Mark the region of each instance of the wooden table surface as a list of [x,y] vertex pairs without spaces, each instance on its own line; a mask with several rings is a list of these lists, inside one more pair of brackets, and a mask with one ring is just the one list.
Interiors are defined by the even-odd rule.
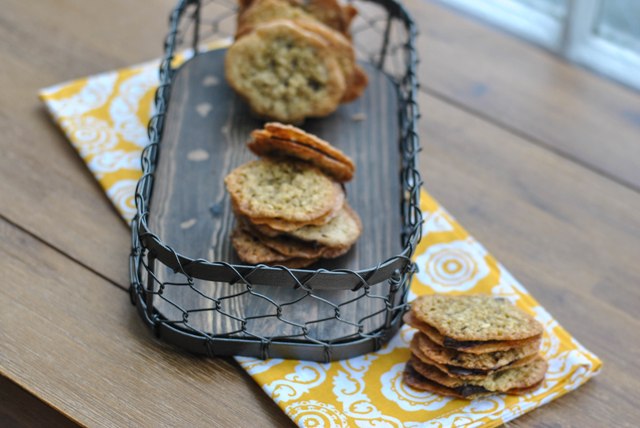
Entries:
[[[127,264],[129,232],[73,149],[49,118],[36,96],[38,88],[159,56],[168,14],[175,0],[52,0],[45,2],[3,0],[0,16],[0,172],[0,270],[2,277],[0,300],[0,426],[247,426],[292,426],[291,422],[232,360],[197,358],[154,341],[129,303]],[[640,386],[640,193],[640,94],[573,66],[541,50],[430,0],[406,2],[420,24],[422,139],[421,169],[428,190],[515,275],[567,330],[605,362],[602,374],[576,391],[509,424],[513,426],[638,426]]]

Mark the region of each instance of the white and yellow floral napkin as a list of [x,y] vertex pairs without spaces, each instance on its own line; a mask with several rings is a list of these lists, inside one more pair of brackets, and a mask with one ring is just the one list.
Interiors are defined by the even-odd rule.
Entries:
[[[419,268],[411,287],[410,298],[427,293],[490,293],[507,298],[536,317],[545,327],[543,353],[550,363],[546,381],[538,390],[524,396],[498,395],[490,398],[468,401],[412,390],[401,382],[402,369],[409,356],[408,345],[414,331],[406,326],[380,351],[343,361],[324,364],[305,361],[274,359],[263,361],[251,358],[236,357],[242,366],[294,422],[303,427],[408,427],[497,426],[563,395],[579,386],[598,373],[601,361],[572,338],[505,268],[472,237],[427,193],[423,192],[420,200],[424,216],[423,237],[414,256]],[[140,152],[147,143],[146,126],[153,109],[153,95],[158,82],[158,60],[70,82],[43,89],[40,94],[54,120],[63,130],[124,219],[129,222],[135,213],[134,190],[140,174]]]

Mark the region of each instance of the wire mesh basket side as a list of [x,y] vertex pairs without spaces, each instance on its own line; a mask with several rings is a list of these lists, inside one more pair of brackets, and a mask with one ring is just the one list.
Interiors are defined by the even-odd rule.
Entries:
[[[234,28],[235,4],[225,0],[207,1],[181,0],[171,14],[169,32],[165,41],[165,55],[160,66],[160,83],[155,95],[155,113],[149,123],[148,131],[150,143],[142,153],[143,175],[138,184],[135,197],[137,214],[132,223],[132,251],[130,259],[131,297],[144,321],[158,337],[194,352],[212,355],[249,355],[262,358],[279,357],[327,361],[345,358],[376,350],[399,328],[414,267],[410,259],[421,236],[421,213],[419,207],[419,193],[422,182],[416,164],[419,145],[417,122],[419,115],[416,96],[418,87],[415,25],[403,6],[393,0],[379,0],[356,3],[360,12],[353,29],[358,57],[376,65],[392,78],[398,88],[402,190],[401,213],[403,221],[402,241],[403,250],[400,254],[362,271],[336,270],[301,270],[261,265],[248,266],[191,258],[177,253],[149,229],[149,207],[158,155],[178,51],[187,56],[200,54],[200,44],[210,36],[231,36]],[[232,298],[245,295],[273,304],[273,309],[264,315],[242,318],[225,311],[225,306]],[[191,293],[198,293],[209,302],[206,308],[182,308],[165,297],[166,287],[178,287]],[[298,323],[287,318],[286,311],[288,305],[298,304],[306,299],[326,308],[326,314]],[[193,319],[212,310],[229,318],[232,327],[221,333],[212,334],[194,326]],[[273,301],[260,287],[271,282],[300,291],[300,300],[285,303]],[[237,294],[222,298],[205,295],[198,287],[198,280],[221,281],[237,286]],[[324,340],[313,335],[315,326],[331,322],[353,327],[353,334]],[[259,336],[251,333],[250,323],[272,320],[286,325],[288,333],[277,336]],[[360,299],[372,299],[380,303],[380,309],[355,320],[345,317],[345,312]],[[336,303],[328,298],[331,287],[352,290],[353,297]],[[176,307],[172,317],[158,311],[154,303],[159,300]],[[177,277],[174,281],[161,281],[156,273],[157,269],[171,269]],[[367,323],[376,316],[385,320],[379,328],[367,329]],[[378,48],[372,50],[370,41],[379,38]],[[358,40],[368,40],[362,46]]]

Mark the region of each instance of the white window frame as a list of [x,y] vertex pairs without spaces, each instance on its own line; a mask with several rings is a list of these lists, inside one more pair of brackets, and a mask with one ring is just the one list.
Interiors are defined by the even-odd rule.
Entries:
[[438,0],[444,3],[469,13],[541,46],[570,60],[636,89],[640,89],[640,53],[624,48],[598,36],[594,31],[602,0],[568,0],[568,9],[564,17],[556,18],[538,11],[515,0]]

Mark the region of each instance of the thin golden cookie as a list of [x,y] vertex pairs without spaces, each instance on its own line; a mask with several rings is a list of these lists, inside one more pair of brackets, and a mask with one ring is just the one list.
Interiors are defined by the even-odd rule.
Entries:
[[440,363],[432,359],[426,354],[422,350],[418,345],[416,336],[415,335],[410,345],[410,349],[413,355],[425,363],[436,367],[441,371],[452,377],[468,380],[473,380],[484,379],[488,375],[506,370],[512,368],[521,366],[527,364],[537,357],[537,353],[512,362],[510,364],[492,369],[474,369],[445,364]]
[[453,377],[447,375],[434,366],[424,363],[414,356],[410,361],[414,369],[424,377],[432,381],[449,388],[458,388],[466,386],[479,386],[490,392],[507,393],[514,389],[522,389],[529,388],[540,383],[544,378],[548,366],[546,360],[539,356],[525,365],[496,373],[477,380],[470,380]]
[[301,268],[306,267],[316,262],[318,258],[289,257],[279,253],[265,246],[255,237],[240,228],[236,227],[233,231],[231,237],[231,242],[239,258],[243,261],[250,264],[258,264],[281,265],[291,268]]
[[329,43],[333,52],[335,53],[342,71],[345,77],[346,89],[341,102],[349,102],[359,97],[365,89],[368,83],[368,78],[365,72],[356,62],[355,52],[352,43],[344,35],[329,27],[319,22],[306,19],[299,18],[293,20],[294,23],[304,29],[315,33]]
[[311,32],[304,30],[287,20],[278,20],[259,25],[250,33],[236,41],[227,52],[225,60],[225,72],[227,80],[234,90],[248,102],[252,110],[258,115],[284,122],[294,123],[301,122],[307,117],[323,117],[336,110],[345,92],[346,87],[344,75],[328,42]]
[[299,0],[304,6],[305,11],[324,24],[346,35],[349,35],[350,26],[353,19],[357,14],[357,10],[351,5],[341,6],[337,0]]
[[517,340],[491,341],[460,341],[444,336],[437,330],[426,323],[418,320],[413,311],[404,314],[403,318],[404,322],[425,334],[432,341],[444,347],[469,353],[478,354],[483,354],[491,352],[504,351],[511,349],[524,347],[533,343],[539,343],[541,339],[541,335],[531,337],[527,339]]
[[[340,191],[333,207],[327,213],[320,217],[306,221],[292,221],[275,218],[265,217],[247,217],[253,226],[256,226],[259,231],[262,226],[270,231],[275,231],[279,234],[294,231],[309,225],[321,226],[327,224],[338,215],[344,203],[345,195],[340,186]],[[232,207],[237,216],[242,217],[246,217],[244,213],[240,211],[232,199]],[[278,236],[271,233],[263,233],[267,236]]]
[[288,156],[298,158],[312,163],[341,182],[351,180],[355,171],[355,165],[352,159],[326,141],[321,139],[294,126],[272,122],[265,124],[264,129],[254,130],[251,134],[252,140],[247,144],[250,150],[259,156]]
[[243,7],[242,4],[238,15],[237,24],[236,39],[251,32],[257,26],[274,20],[283,19],[291,20],[300,18],[307,19],[315,19],[312,15],[304,11],[300,5],[286,0],[254,0],[250,5]]
[[[334,218],[338,211],[331,211],[326,215],[313,220],[301,222],[294,222],[275,218],[253,217],[250,218],[251,223],[256,226],[264,226],[270,230],[277,231],[280,233],[285,233],[292,232],[308,225],[323,225],[329,222],[333,218]],[[272,235],[266,232],[265,236],[270,236]]]
[[280,253],[290,257],[317,258],[335,258],[347,252],[350,247],[336,247],[318,246],[307,243],[283,236],[275,238],[256,235],[257,238],[266,246]]
[[275,19],[291,19],[302,17],[315,19],[348,37],[351,23],[357,14],[357,9],[351,5],[342,6],[335,0],[239,0],[238,27],[247,26],[252,26]]
[[455,389],[449,388],[432,381],[418,373],[409,360],[407,363],[403,372],[403,382],[414,389],[421,391],[426,391],[445,396],[449,396],[464,399],[474,399],[492,395],[492,393],[480,387],[471,387]]
[[278,162],[267,159],[259,159],[245,164],[235,169],[225,177],[225,185],[232,199],[234,209],[244,216],[250,217],[276,219],[297,223],[308,223],[328,215],[336,207],[336,201],[344,198],[344,193],[341,186],[312,165],[297,161],[282,161]]
[[[441,395],[454,397],[462,399],[474,399],[496,394],[498,392],[492,392],[481,386],[473,385],[464,385],[454,388],[447,387],[429,379],[421,375],[412,364],[410,360],[407,364],[403,373],[403,381],[408,385],[414,389],[436,393]],[[542,384],[543,380],[526,388],[513,388],[504,392],[511,395],[523,395],[534,391]]]
[[259,230],[260,226],[253,225],[246,217],[239,217],[238,221],[245,230],[260,240],[262,244],[280,253],[290,257],[319,258],[336,258],[346,253],[352,247],[353,241],[347,244],[330,246],[311,242],[302,241],[285,234],[280,234],[276,236],[269,236],[262,234]]
[[322,257],[325,251],[324,247],[315,246],[290,238],[284,236],[274,237],[270,237],[263,235],[256,231],[251,224],[244,219],[239,218],[238,220],[241,228],[247,233],[251,235],[259,241],[264,246],[278,253],[290,258],[318,258]]
[[270,237],[274,238],[279,236],[284,232],[278,231],[280,230],[273,229],[265,224],[256,224],[251,222],[249,218],[244,216],[239,213],[234,208],[234,213],[239,222],[243,224],[249,224],[251,228],[261,235]]
[[421,333],[417,333],[413,339],[420,351],[433,360],[441,364],[458,367],[466,369],[493,370],[509,365],[513,362],[532,355],[536,355],[540,347],[541,340],[534,341],[519,348],[515,348],[504,351],[491,352],[480,354],[475,354],[463,352],[441,346],[431,340],[425,335]]
[[362,232],[362,224],[359,216],[346,202],[337,216],[324,226],[306,226],[289,233],[291,236],[304,241],[314,242],[323,245],[335,247],[350,246],[354,244]]
[[315,244],[334,248],[349,247],[356,242],[362,231],[362,226],[361,221],[357,213],[345,202],[342,208],[335,217],[330,220],[327,224],[318,226],[312,225],[303,226],[293,230],[283,232],[272,228],[265,224],[257,224],[252,222],[251,219],[244,218],[256,232],[264,236],[274,238],[283,235],[289,236],[299,240]]
[[544,328],[533,317],[515,306],[505,299],[497,299],[488,295],[465,295],[455,296],[434,294],[417,298],[412,304],[412,312],[416,318],[434,328],[444,336],[460,342],[471,341],[508,341],[528,339],[542,334]]

